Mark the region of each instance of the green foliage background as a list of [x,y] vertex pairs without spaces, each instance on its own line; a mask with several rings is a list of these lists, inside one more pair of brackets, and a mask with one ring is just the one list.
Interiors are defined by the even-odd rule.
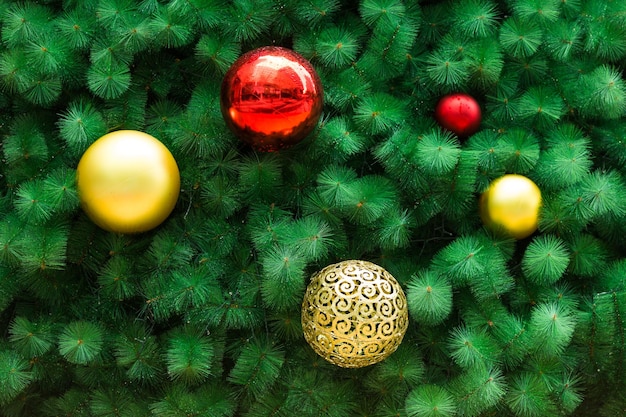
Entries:
[[[0,1],[0,416],[409,416],[626,416],[626,223],[626,64],[626,2],[619,0],[361,0],[140,0]],[[364,258],[385,267],[405,287],[412,321],[399,351],[378,365],[356,370],[339,369],[318,357],[303,340],[299,308],[309,275],[334,261]],[[325,108],[317,129],[299,146],[277,153],[254,153],[228,131],[218,108],[222,75],[242,52],[271,43],[292,48],[311,61],[324,81]],[[84,150],[103,133],[124,128],[146,131],[168,145],[181,168],[182,190],[176,209],[162,226],[141,235],[122,235],[100,231],[80,210],[74,171]],[[517,242],[484,229],[477,213],[477,197],[492,180],[506,173],[526,174],[540,186],[544,200],[538,233]],[[439,97],[457,90],[473,95],[484,110],[481,131],[463,140],[437,127],[432,114]]]

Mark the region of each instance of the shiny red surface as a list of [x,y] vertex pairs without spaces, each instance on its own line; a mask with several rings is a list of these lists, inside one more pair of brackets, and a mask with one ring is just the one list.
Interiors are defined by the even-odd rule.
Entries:
[[481,110],[479,105],[474,98],[466,94],[458,93],[442,97],[438,103],[435,110],[435,118],[442,127],[456,134],[461,137],[467,137],[474,133],[479,129],[481,121]]
[[242,55],[231,67],[226,74],[222,83],[220,101],[222,114],[227,125],[240,139],[261,151],[275,151],[294,145],[306,137],[316,126],[322,111],[323,101],[322,85],[319,77],[309,62],[294,51],[280,47],[262,47]]

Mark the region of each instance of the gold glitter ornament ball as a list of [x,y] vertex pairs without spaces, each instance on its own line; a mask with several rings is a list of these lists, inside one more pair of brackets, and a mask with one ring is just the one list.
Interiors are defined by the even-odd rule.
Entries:
[[302,325],[305,339],[318,354],[331,363],[346,368],[358,368],[378,363],[393,353],[401,343],[408,326],[408,313],[406,297],[400,285],[392,275],[383,268],[371,262],[359,260],[349,260],[330,265],[313,275],[306,291],[302,307]]

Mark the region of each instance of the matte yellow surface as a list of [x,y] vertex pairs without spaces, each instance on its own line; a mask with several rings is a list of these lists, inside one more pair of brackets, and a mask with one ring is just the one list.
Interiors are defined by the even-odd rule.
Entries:
[[542,200],[540,190],[533,181],[521,175],[510,174],[499,178],[492,183],[487,191],[483,193],[480,199],[480,209],[483,222],[489,227],[496,230],[501,230],[515,238],[521,239],[531,235],[538,228],[538,216]]
[[139,233],[155,228],[167,218],[175,206],[180,190],[180,178],[178,166],[170,151],[157,139],[145,133],[131,130],[120,130],[105,135],[93,143],[82,156],[77,168],[77,185],[82,208],[93,222],[105,230],[121,233]]

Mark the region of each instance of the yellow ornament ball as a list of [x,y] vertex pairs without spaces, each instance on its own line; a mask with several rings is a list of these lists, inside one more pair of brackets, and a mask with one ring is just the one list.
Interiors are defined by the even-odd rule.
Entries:
[[501,231],[517,239],[521,239],[529,236],[537,230],[539,212],[542,202],[541,191],[535,183],[525,176],[514,174],[509,174],[501,177],[492,182],[487,190],[481,195],[479,203],[481,217],[485,225],[495,231]]
[[82,156],[77,168],[77,187],[82,208],[88,216],[95,224],[108,231],[128,234],[144,232],[154,228],[163,222],[170,214],[174,208],[178,198],[180,189],[180,175],[176,161],[166,146],[149,134],[132,130],[120,130],[104,135],[93,143]]
[[313,275],[307,288],[302,307],[302,326],[305,339],[318,354],[331,363],[346,368],[359,368],[377,363],[391,355],[400,345],[408,326],[408,314],[407,301],[401,286],[392,275],[383,268],[368,261],[356,260],[349,260],[330,265]]

